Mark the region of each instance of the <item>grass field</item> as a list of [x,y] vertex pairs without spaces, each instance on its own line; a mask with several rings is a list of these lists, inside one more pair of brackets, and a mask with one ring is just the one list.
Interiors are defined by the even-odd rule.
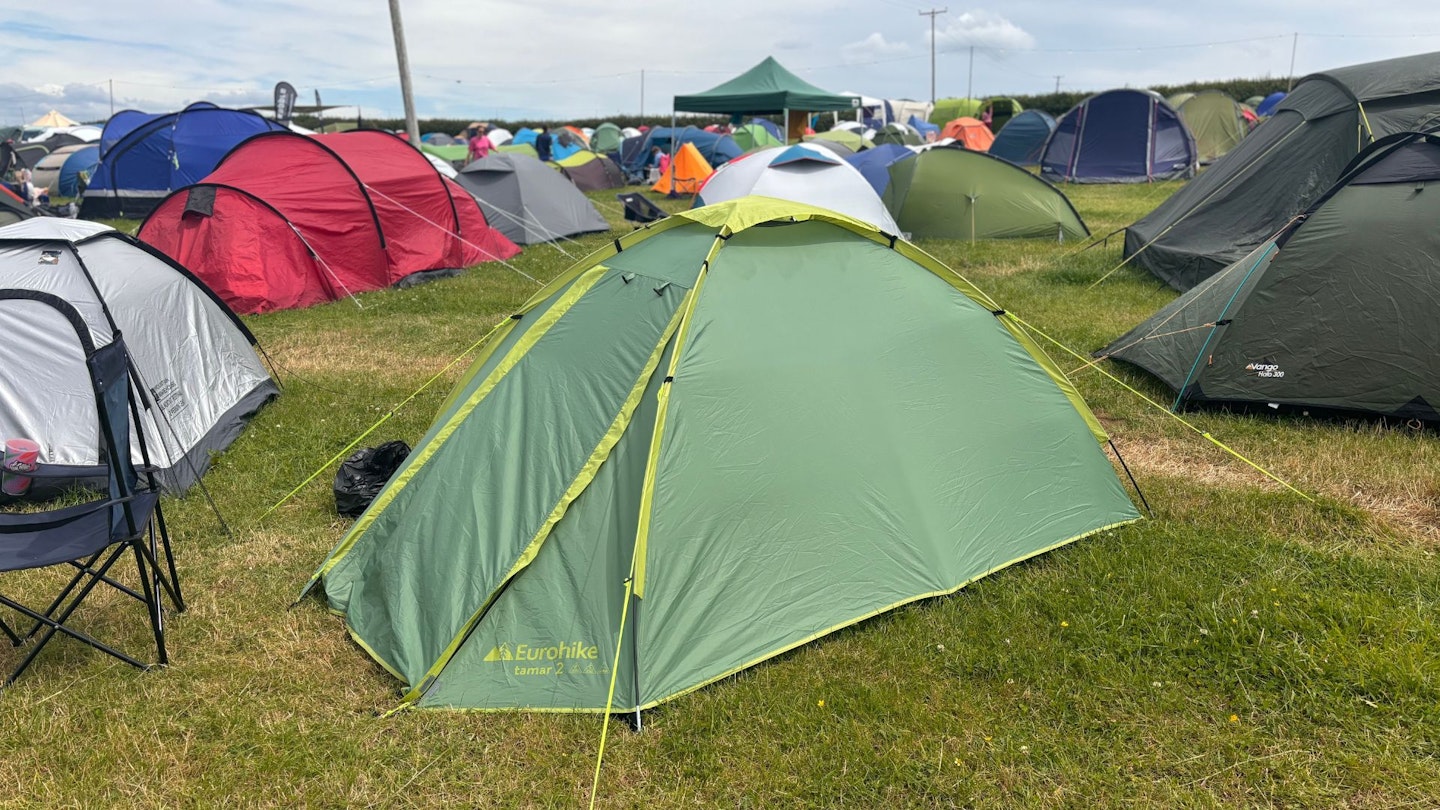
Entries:
[[[1198,413],[1184,418],[1317,499],[1296,496],[1078,360],[1047,344],[1111,431],[1154,508],[1154,518],[1074,544],[992,576],[952,597],[921,602],[860,624],[651,711],[641,734],[612,724],[597,805],[607,807],[1419,807],[1440,805],[1440,582],[1434,554],[1440,539],[1440,437],[1402,427]],[[57,640],[18,684],[0,695],[0,807],[418,806],[568,807],[587,801],[602,723],[596,716],[411,712],[380,719],[398,701],[399,684],[361,651],[315,598],[287,610],[304,581],[346,529],[329,493],[333,466],[273,514],[265,510],[430,378],[440,377],[363,441],[417,440],[466,362],[456,358],[528,297],[535,285],[498,263],[427,285],[247,320],[278,365],[285,389],[205,478],[234,532],[226,536],[198,493],[167,505],[190,610],[171,621],[172,667],[142,674],[71,641]],[[921,244],[1028,322],[1082,354],[1106,344],[1174,296],[1146,274],[1126,268],[1092,288],[1120,260],[1117,237],[1089,251],[1043,242]],[[1072,187],[1071,198],[1097,235],[1120,228],[1159,203],[1174,187]],[[148,636],[139,610],[115,599],[93,599],[79,624],[142,651]],[[513,264],[543,281],[610,235],[527,249]],[[1131,368],[1102,366],[1146,395],[1168,403],[1162,386]],[[38,596],[38,578],[6,576],[0,584]],[[609,219],[622,228],[612,194],[594,194]],[[0,668],[17,660],[4,648]]]

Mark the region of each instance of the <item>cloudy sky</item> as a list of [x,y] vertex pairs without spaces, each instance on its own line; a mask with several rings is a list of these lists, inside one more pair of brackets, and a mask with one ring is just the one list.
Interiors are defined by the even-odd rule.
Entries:
[[[618,113],[668,112],[673,95],[705,90],[771,55],[821,88],[883,97],[924,99],[930,96],[930,19],[918,13],[933,6],[898,0],[726,0],[720,3],[569,0],[401,0],[420,117],[584,119]],[[274,82],[285,79],[300,89],[300,102],[357,105],[369,116],[398,117],[402,111],[386,0],[291,2],[284,0],[152,0],[139,4],[79,0],[35,6],[24,20],[0,20],[8,57],[0,79],[0,123],[28,122],[52,107],[80,120],[103,120],[113,107],[163,111],[203,98],[226,106],[268,102]],[[1440,49],[1440,3],[1355,3],[1351,0],[1213,0],[1203,3],[1145,0],[1008,0],[979,6],[932,4],[949,10],[936,18],[937,95],[963,97],[971,80],[975,96],[1054,90],[1092,90],[1206,79],[1287,75],[1296,31],[1295,73]]]

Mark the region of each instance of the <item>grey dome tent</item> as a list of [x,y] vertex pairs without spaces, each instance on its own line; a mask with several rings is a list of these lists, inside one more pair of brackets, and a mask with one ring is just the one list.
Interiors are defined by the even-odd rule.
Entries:
[[[279,391],[252,347],[254,337],[232,313],[184,268],[129,236],[99,223],[40,217],[0,229],[0,288],[40,300],[65,301],[98,346],[109,342],[116,327],[124,334],[138,380],[143,384],[137,430],[132,432],[133,462],[141,463],[138,434],[142,433],[161,486],[170,491],[186,490],[208,467],[211,455],[224,449],[237,437],[248,418]],[[47,471],[74,481],[103,480],[105,473],[89,375],[79,345],[50,335],[53,318],[28,319],[23,309],[11,306],[0,317],[0,437],[26,437],[40,443]],[[47,380],[44,390],[37,390],[35,380]]]
[[1103,350],[1103,354],[1148,370],[1178,392],[1175,406],[1202,405],[1380,416],[1440,423],[1440,298],[1433,293],[1440,288],[1440,231],[1433,226],[1440,220],[1440,136],[1408,132],[1383,139],[1356,158],[1339,182],[1279,234],[1188,292]]
[[550,241],[577,234],[609,230],[609,225],[592,204],[571,182],[536,158],[517,153],[493,153],[469,164],[454,179],[476,198],[488,222],[513,242],[524,245]]
[[90,148],[88,144],[80,143],[58,148],[48,154],[37,163],[33,171],[32,181],[36,187],[50,190],[55,196],[61,196],[59,192],[60,178],[64,164],[74,153],[86,148]]
[[1294,216],[1304,211],[1334,183],[1347,163],[1371,141],[1398,132],[1427,130],[1440,122],[1440,52],[1340,68],[1304,77],[1248,137],[1199,176],[1126,230],[1125,256],[1180,291],[1186,290],[1242,257],[1273,236]]

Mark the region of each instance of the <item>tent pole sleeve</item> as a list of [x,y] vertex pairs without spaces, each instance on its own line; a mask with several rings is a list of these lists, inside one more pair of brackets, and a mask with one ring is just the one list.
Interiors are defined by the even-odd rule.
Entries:
[[673,382],[689,331],[695,307],[708,275],[710,265],[732,232],[729,227],[722,227],[706,256],[694,284],[681,308],[680,320],[665,381],[659,388],[657,409],[643,481],[634,550],[632,554],[632,574],[635,597],[643,599],[645,594],[649,531],[653,512],[655,482]]

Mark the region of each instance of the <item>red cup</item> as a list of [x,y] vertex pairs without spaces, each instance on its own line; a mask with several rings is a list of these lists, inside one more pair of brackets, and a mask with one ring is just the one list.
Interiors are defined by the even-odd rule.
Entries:
[[12,438],[5,441],[3,461],[0,465],[4,472],[0,474],[0,492],[12,496],[22,496],[29,490],[31,478],[20,473],[30,473],[38,468],[40,447],[37,442],[22,438]]

